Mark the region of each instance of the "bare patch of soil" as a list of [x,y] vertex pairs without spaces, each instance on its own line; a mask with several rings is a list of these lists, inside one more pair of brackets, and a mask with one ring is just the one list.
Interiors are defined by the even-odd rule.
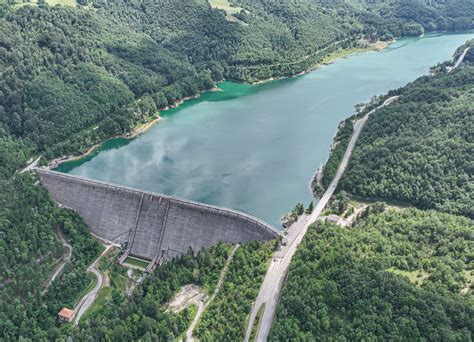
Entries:
[[184,285],[171,301],[167,305],[169,309],[173,312],[179,312],[186,308],[192,304],[199,305],[199,302],[205,302],[207,297],[207,296],[198,286],[189,284],[191,285]]

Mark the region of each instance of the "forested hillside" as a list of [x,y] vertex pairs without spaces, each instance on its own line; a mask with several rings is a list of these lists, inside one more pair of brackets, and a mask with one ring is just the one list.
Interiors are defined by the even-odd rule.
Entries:
[[202,341],[239,341],[244,339],[247,320],[268,267],[269,262],[276,245],[275,241],[264,244],[254,243],[239,247],[230,265],[222,288],[207,309],[196,326],[194,335]]
[[173,341],[185,331],[193,319],[189,308],[177,313],[168,310],[166,305],[181,287],[188,284],[197,284],[209,293],[213,292],[217,284],[219,276],[230,251],[230,245],[218,245],[202,251],[196,255],[192,253],[183,256],[156,269],[130,297],[119,291],[114,291],[108,304],[104,306],[102,311],[81,323],[79,329],[63,332],[75,340],[135,341],[140,339],[144,340]]
[[340,227],[333,224],[320,222],[310,228],[295,256],[289,270],[288,279],[282,292],[270,338],[275,341],[294,340],[326,340],[333,339],[356,340],[421,340],[470,341],[474,333],[473,265],[472,260],[474,223],[471,219],[430,211],[420,211],[415,209],[393,210],[384,213],[378,205],[352,228]]
[[176,56],[146,35],[134,31],[124,26],[114,25],[96,14],[86,10],[57,7],[46,7],[42,8],[26,6],[20,9],[8,11],[0,23],[0,64],[3,70],[0,85],[2,125],[8,134],[32,141],[40,152],[46,153],[46,157],[76,151],[112,135],[128,131],[135,124],[157,114],[157,107],[162,108],[175,101],[214,86],[209,72],[199,72],[181,56]]
[[[45,190],[35,184],[36,178],[28,174],[14,174],[15,171],[25,164],[33,148],[32,144],[5,136],[5,131],[0,128],[0,312],[0,340],[17,340],[21,337],[41,339],[53,339],[59,335],[59,331],[54,328],[56,315],[61,306],[71,306],[84,289],[89,285],[91,280],[86,273],[86,268],[100,253],[100,244],[92,238],[87,227],[79,217],[68,210],[57,208]],[[65,249],[58,240],[56,231],[62,231],[73,248],[71,261],[66,264],[58,281],[53,282],[46,293],[43,292],[51,275],[66,253]]]
[[[187,329],[193,318],[189,309],[176,313],[171,313],[166,305],[183,285],[196,284],[209,294],[214,291],[226,259],[231,249],[229,245],[219,245],[203,251],[196,255],[188,254],[174,261],[161,266],[128,298],[122,293],[116,292],[111,295],[113,302],[106,306],[103,311],[81,323],[79,330],[71,330],[65,333],[73,338],[81,340],[94,339],[127,341],[141,339],[147,339],[163,341],[173,341]],[[273,243],[264,244],[256,242],[239,247],[231,262],[222,287],[213,301],[207,309],[195,334],[204,340],[238,340],[237,336],[243,335],[246,316],[249,312],[266,269],[267,262],[274,247]]]
[[[0,177],[0,310],[0,324],[1,338],[5,340],[16,340],[20,338],[53,339],[59,335],[59,331],[54,328],[56,315],[61,306],[72,306],[82,292],[90,283],[91,279],[86,273],[86,268],[100,253],[100,244],[92,238],[87,227],[79,217],[71,212],[57,207],[44,189],[34,185],[35,179],[30,175],[23,174],[9,180]],[[61,230],[66,236],[73,249],[71,261],[67,263],[60,276],[60,281],[55,281],[49,288],[47,294],[43,293],[49,278],[55,268],[61,261],[66,252],[56,237],[55,230]]]
[[378,111],[370,117],[355,149],[347,171],[342,180],[342,188],[350,193],[362,196],[399,200],[411,203],[421,208],[433,208],[444,211],[474,217],[474,185],[472,177],[474,170],[473,158],[474,142],[473,134],[474,130],[474,64],[468,61],[473,56],[469,54],[464,64],[458,69],[448,74],[444,68],[437,71],[436,77],[424,76],[405,87],[394,92],[401,95],[399,99],[389,106]]

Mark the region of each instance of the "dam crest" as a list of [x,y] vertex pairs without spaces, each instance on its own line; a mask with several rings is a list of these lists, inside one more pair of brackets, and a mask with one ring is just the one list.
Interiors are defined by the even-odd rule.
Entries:
[[195,251],[221,242],[230,243],[247,243],[253,241],[267,241],[275,238],[281,234],[269,224],[250,215],[234,210],[127,187],[38,168],[36,172],[42,185],[47,189],[54,200],[62,206],[73,210],[79,214],[90,228],[92,233],[101,239],[126,246],[124,254],[151,261],[150,265],[167,261],[191,249]]

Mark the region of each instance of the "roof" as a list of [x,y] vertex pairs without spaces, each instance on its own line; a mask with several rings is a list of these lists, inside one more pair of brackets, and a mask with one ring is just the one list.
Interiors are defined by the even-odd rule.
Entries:
[[64,307],[65,308],[62,308],[58,314],[60,316],[68,319],[72,319],[73,318],[75,314],[74,310],[69,309]]
[[338,223],[340,219],[340,217],[336,215],[332,214],[333,215],[329,215],[327,218],[327,220],[331,221],[332,222]]

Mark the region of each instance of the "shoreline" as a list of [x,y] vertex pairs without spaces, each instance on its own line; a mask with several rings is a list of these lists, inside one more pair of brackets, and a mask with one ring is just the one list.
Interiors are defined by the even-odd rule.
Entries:
[[[223,91],[218,86],[219,82],[213,87],[207,90],[202,91],[192,96],[184,97],[172,104],[158,110],[157,114],[144,123],[134,127],[131,132],[123,134],[112,136],[97,143],[92,146],[83,153],[76,155],[63,156],[52,159],[47,164],[46,169],[54,169],[65,163],[79,160],[88,156],[93,153],[107,141],[120,138],[132,140],[143,134],[156,124],[162,120],[160,113],[180,106],[186,101],[199,98],[203,93],[208,92]],[[306,70],[291,76],[276,77],[272,77],[254,82],[241,82],[250,85],[257,85],[279,80],[290,79],[299,77],[333,63],[338,59],[343,58],[347,58],[362,53],[372,51],[381,51],[385,49],[390,45],[396,41],[396,38],[391,41],[385,42],[379,40],[373,43],[368,43],[368,47],[357,47],[349,49],[343,49],[340,53],[335,52],[331,53],[324,57],[323,61],[314,65]]]
[[317,64],[317,66],[321,66],[333,64],[337,60],[342,58],[346,58],[362,53],[373,51],[377,52],[382,51],[387,48],[392,44],[396,42],[396,39],[389,41],[384,41],[378,40],[372,43],[368,42],[369,41],[362,40],[363,43],[367,44],[367,46],[355,47],[348,49],[343,50],[339,52],[333,52],[326,56],[320,64]]
[[76,155],[63,156],[52,159],[47,163],[46,168],[50,170],[54,169],[60,166],[61,164],[82,159],[93,153],[106,142],[115,139],[123,138],[131,141],[145,133],[156,124],[160,122],[163,118],[160,114],[161,112],[176,108],[183,104],[185,101],[198,98],[204,93],[209,91],[210,92],[223,91],[217,85],[212,88],[201,92],[193,96],[184,97],[173,104],[159,110],[156,115],[140,125],[133,127],[132,131],[124,134],[114,135],[95,144],[89,148],[83,153]]
[[146,132],[150,128],[160,121],[161,121],[161,117],[158,112],[157,116],[152,117],[152,119],[138,126],[134,127],[132,131],[128,133],[113,136],[100,142],[95,144],[88,149],[84,153],[77,155],[72,155],[59,157],[52,160],[46,165],[47,169],[54,169],[64,163],[79,160],[88,156],[93,153],[99,148],[106,142],[110,140],[121,138],[132,140],[137,137]]
[[[348,117],[340,122],[333,137],[332,138],[328,156],[324,163],[316,170],[310,182],[310,190],[314,197],[319,199],[322,194],[327,190],[323,183],[324,172],[327,165],[333,156],[336,149],[340,143],[345,143],[344,140],[337,140],[338,135],[340,131],[344,128],[345,123],[349,120],[354,124],[360,117],[361,114],[366,113],[374,109],[379,107],[388,96],[388,94],[384,94],[386,95],[381,95],[375,98],[376,104],[369,102],[365,103],[363,108]],[[318,193],[320,190],[321,194]]]
[[325,56],[321,62],[315,64],[309,68],[300,72],[300,73],[291,76],[275,77],[271,77],[267,79],[255,81],[256,82],[242,82],[250,85],[257,85],[279,80],[296,78],[304,75],[328,65],[332,64],[337,60],[341,58],[346,58],[362,53],[373,51],[381,51],[389,47],[389,46],[398,40],[394,39],[390,41],[382,41],[378,40],[373,43],[369,43],[369,46],[365,47],[357,47],[349,49],[343,49],[340,53],[334,52],[329,54]]
[[92,153],[103,144],[106,140],[105,140],[100,143],[95,144],[88,149],[87,151],[80,155],[74,155],[58,157],[53,159],[47,163],[46,168],[50,170],[52,170],[56,168],[60,165],[66,162],[69,162],[77,160],[86,157]]

